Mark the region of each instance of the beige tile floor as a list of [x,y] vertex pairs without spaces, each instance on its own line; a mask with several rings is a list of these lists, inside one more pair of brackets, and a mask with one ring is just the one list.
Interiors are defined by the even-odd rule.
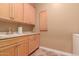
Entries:
[[44,49],[39,48],[39,49],[34,52],[31,56],[67,56],[59,53],[48,51]]

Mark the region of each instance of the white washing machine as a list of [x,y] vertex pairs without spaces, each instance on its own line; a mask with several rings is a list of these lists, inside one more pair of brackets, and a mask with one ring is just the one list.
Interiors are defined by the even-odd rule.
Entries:
[[79,34],[73,34],[73,54],[75,55],[79,55]]

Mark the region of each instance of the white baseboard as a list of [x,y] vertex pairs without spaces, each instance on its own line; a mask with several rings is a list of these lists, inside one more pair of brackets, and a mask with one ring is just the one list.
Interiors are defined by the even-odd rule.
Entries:
[[42,49],[43,49],[53,52],[60,53],[64,55],[70,56],[74,55],[73,54],[65,52],[58,50],[45,47],[41,46],[39,47]]

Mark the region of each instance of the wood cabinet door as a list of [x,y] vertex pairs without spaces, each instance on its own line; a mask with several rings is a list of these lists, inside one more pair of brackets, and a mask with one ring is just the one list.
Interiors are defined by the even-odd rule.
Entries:
[[10,19],[10,8],[8,7],[10,7],[9,3],[0,3],[0,16],[1,18]]
[[35,24],[35,9],[32,5],[28,4],[24,4],[24,22],[30,24]]
[[39,47],[39,35],[31,35],[33,36],[29,36],[29,54],[33,52],[33,51]]
[[14,14],[13,12],[14,16],[14,20],[18,22],[23,22],[23,4],[21,3],[15,3],[13,4],[13,8]]
[[35,46],[34,40],[34,36],[32,35],[33,36],[29,36],[29,54],[33,52],[35,49],[34,44]]
[[11,17],[13,17],[15,21],[20,22],[24,22],[23,19],[23,4],[21,3],[16,3],[12,4],[12,10],[13,8],[12,12],[13,16]]
[[0,56],[15,56],[16,55],[15,52],[15,47],[7,46],[6,47],[0,48]]
[[40,36],[41,35],[37,34],[35,36],[35,48],[38,48],[40,44]]
[[17,46],[17,52],[18,54],[16,55],[21,56],[27,56],[28,54],[28,44],[26,42],[22,42],[21,44]]
[[31,4],[30,7],[30,24],[35,24],[35,18],[36,20],[35,15],[36,17],[35,12],[36,14],[35,10],[36,12],[35,8],[35,6],[34,8]]

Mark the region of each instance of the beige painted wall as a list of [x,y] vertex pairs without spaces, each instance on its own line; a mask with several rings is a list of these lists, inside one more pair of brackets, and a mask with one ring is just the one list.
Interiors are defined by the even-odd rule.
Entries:
[[[72,52],[72,43],[73,45],[72,41],[73,43],[72,38],[72,34],[74,33],[78,33],[79,31],[79,4],[37,4],[37,10],[38,18],[37,18],[39,21],[39,12],[43,9],[47,9],[48,15],[48,31],[46,32],[41,32],[41,44],[40,42],[41,46],[49,47],[48,48],[56,49],[68,52]],[[38,26],[37,28],[39,28]]]

